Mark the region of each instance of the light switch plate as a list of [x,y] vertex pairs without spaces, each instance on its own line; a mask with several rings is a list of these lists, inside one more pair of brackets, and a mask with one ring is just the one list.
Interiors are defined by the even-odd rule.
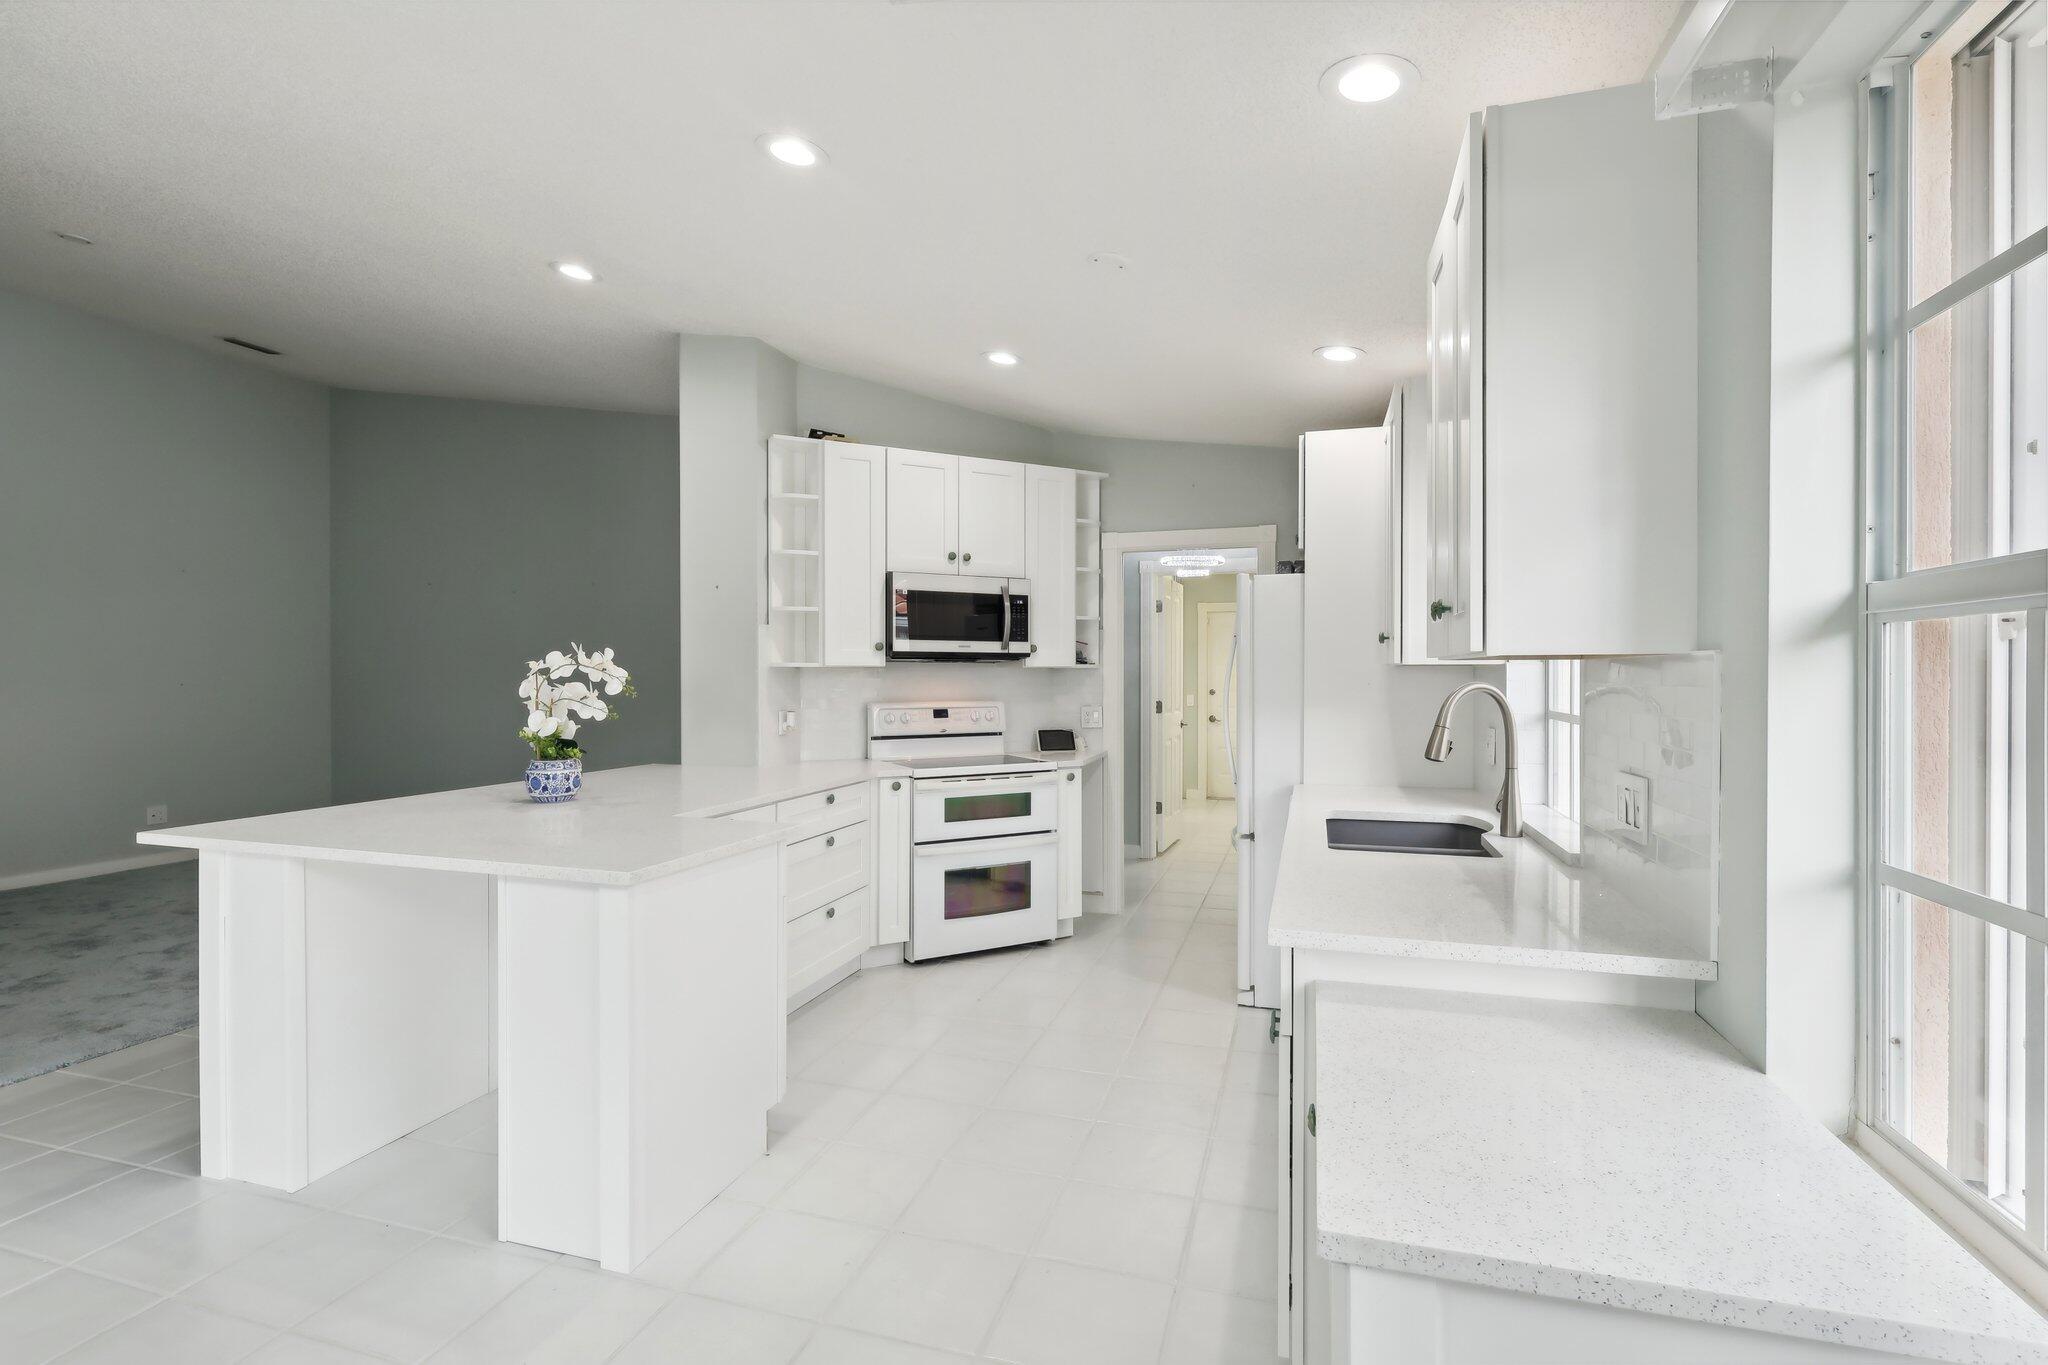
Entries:
[[1648,843],[1651,817],[1650,786],[1647,776],[1624,771],[1617,775],[1613,803],[1614,832],[1620,837],[1640,845]]
[[1103,725],[1103,708],[1099,705],[1085,705],[1080,708],[1080,726],[1085,729],[1101,729]]

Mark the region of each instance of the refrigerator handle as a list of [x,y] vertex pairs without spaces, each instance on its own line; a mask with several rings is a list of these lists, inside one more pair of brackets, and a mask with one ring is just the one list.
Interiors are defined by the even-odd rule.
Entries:
[[1236,676],[1238,653],[1241,630],[1234,628],[1226,669],[1223,712],[1226,741],[1226,752],[1234,789],[1239,781],[1236,744],[1233,728],[1233,717],[1236,706]]

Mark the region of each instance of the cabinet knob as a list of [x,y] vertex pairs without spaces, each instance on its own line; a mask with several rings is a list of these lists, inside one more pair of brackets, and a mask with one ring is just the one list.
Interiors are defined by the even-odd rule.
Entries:
[[1034,654],[1038,651],[1038,646],[1034,643],[1029,646],[1029,653]]
[[947,558],[948,562],[953,562],[958,560],[958,553],[954,551],[949,551],[947,554]]
[[971,552],[963,554],[961,558],[963,563],[971,562],[972,558]]
[[1315,1103],[1311,1103],[1308,1107],[1306,1117],[1306,1125],[1308,1133],[1312,1136],[1316,1135],[1317,1127],[1317,1116]]
[[1069,771],[1066,775],[1066,780],[1070,782],[1074,781],[1076,776],[1075,772]]
[[1385,632],[1380,632],[1377,637],[1379,643],[1387,643],[1391,638],[1389,634]]
[[836,793],[828,793],[825,799],[827,805],[836,804]]
[[827,836],[825,843],[828,848],[836,846],[836,836]]
[[1218,723],[1218,717],[1212,713],[1208,718],[1209,723]]
[[879,641],[874,643],[873,647],[874,651],[879,652],[883,651],[884,647],[884,643]]
[[828,907],[826,911],[826,917],[829,919],[836,917],[836,907]]
[[1438,620],[1452,611],[1450,605],[1440,599],[1432,601],[1429,608],[1431,620]]
[[896,780],[891,782],[891,791],[900,791],[902,788],[902,784],[900,780]]

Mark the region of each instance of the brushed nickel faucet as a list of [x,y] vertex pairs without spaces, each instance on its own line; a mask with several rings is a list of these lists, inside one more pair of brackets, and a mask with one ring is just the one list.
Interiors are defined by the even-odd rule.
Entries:
[[1505,781],[1500,798],[1495,807],[1501,817],[1498,833],[1504,837],[1519,837],[1523,833],[1517,769],[1518,763],[1515,721],[1507,698],[1501,690],[1485,683],[1473,682],[1457,688],[1442,703],[1424,750],[1424,757],[1429,761],[1442,763],[1447,759],[1454,746],[1448,727],[1458,703],[1468,694],[1477,692],[1491,697],[1499,706],[1505,731]]

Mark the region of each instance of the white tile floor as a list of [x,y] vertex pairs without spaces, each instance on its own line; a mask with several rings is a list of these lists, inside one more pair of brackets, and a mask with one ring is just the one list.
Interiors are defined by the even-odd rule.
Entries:
[[339,1365],[366,1361],[917,1365],[992,1359],[1022,1365],[1249,1365],[1273,1360],[1277,1068],[1264,1014],[1234,1006],[1234,886],[1228,805],[1191,809],[1184,842],[1162,859],[1126,866],[1127,916],[1086,918],[1075,938],[1054,945],[862,973],[791,1019],[789,1096],[771,1117],[771,1152],[629,1277],[494,1240],[495,1110],[488,1096],[292,1196],[197,1177],[196,1039],[179,1034],[0,1090],[0,1360],[19,1365],[45,1361]]

